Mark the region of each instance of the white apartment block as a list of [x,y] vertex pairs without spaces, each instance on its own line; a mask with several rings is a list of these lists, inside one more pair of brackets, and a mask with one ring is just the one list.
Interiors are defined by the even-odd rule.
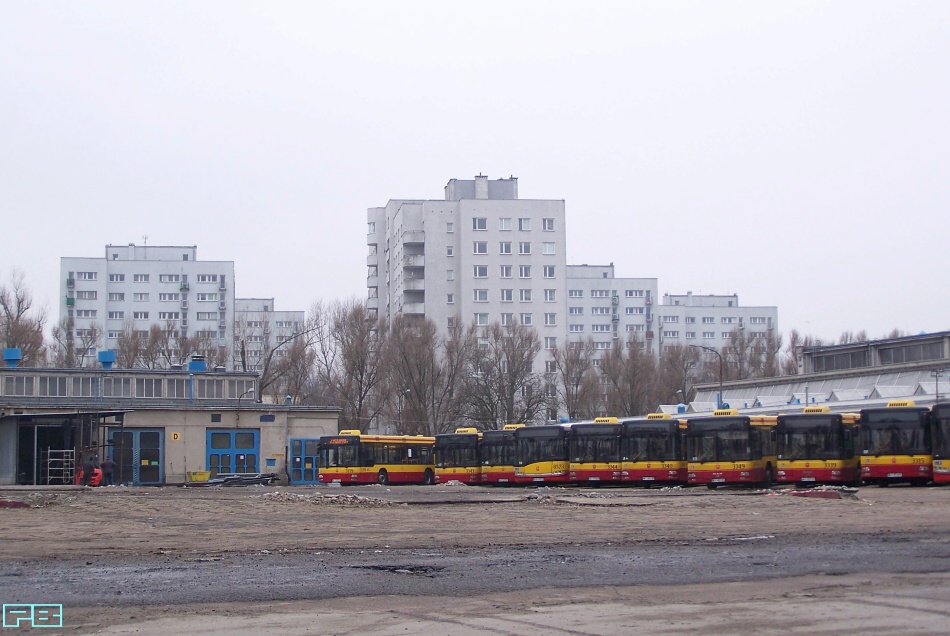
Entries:
[[274,298],[237,298],[235,302],[232,355],[232,368],[236,371],[261,371],[268,351],[272,351],[275,359],[287,355],[289,343],[305,328],[305,311],[276,311]]
[[[368,209],[368,308],[383,321],[389,321],[397,314],[424,316],[432,320],[444,333],[458,321],[480,325],[515,322],[535,328],[545,350],[561,344],[567,333],[565,201],[519,199],[517,178],[491,180],[481,174],[473,180],[450,180],[445,187],[445,200],[390,200],[385,206]],[[550,355],[541,355],[537,364],[540,372]]]
[[689,292],[684,295],[664,294],[662,304],[654,308],[655,319],[654,340],[660,352],[664,346],[675,344],[695,345],[720,350],[729,343],[731,333],[738,328],[750,339],[763,339],[777,335],[777,306],[740,306],[738,295],[695,295]]
[[592,265],[567,265],[567,308],[568,338],[573,341],[593,339],[595,350],[609,350],[614,339],[626,340],[634,332],[648,350],[659,357],[665,347],[675,344],[700,346],[720,350],[729,343],[731,332],[735,329],[744,330],[749,338],[766,338],[777,333],[777,307],[741,307],[737,295],[695,295],[690,292],[684,295],[663,294],[662,304],[657,304],[657,278],[615,278],[614,264],[604,266]]
[[[567,265],[567,328],[569,341],[585,341],[589,338],[593,340],[595,351],[609,350],[616,340],[625,341],[633,331],[645,343],[650,332],[653,318],[653,304],[657,297],[657,278],[615,278],[614,264],[604,265]],[[595,355],[595,366],[599,363],[599,355]]]
[[[182,337],[202,335],[214,339],[221,348],[228,345],[228,332],[234,316],[234,261],[197,261],[197,246],[153,246],[129,244],[120,246],[106,245],[104,257],[61,257],[61,286],[60,318],[73,318],[72,334],[75,343],[82,342],[83,332],[97,323],[104,333],[98,348],[105,350],[115,349],[120,334],[128,326],[146,336],[152,324],[178,332]],[[94,357],[95,350],[87,352]]]

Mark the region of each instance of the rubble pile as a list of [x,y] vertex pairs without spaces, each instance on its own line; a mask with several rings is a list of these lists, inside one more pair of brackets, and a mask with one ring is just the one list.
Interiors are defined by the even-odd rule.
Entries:
[[262,494],[258,496],[266,500],[282,502],[299,503],[318,505],[365,507],[380,507],[403,506],[407,504],[394,502],[382,499],[356,495],[338,494],[329,495],[317,494],[304,494],[276,491]]

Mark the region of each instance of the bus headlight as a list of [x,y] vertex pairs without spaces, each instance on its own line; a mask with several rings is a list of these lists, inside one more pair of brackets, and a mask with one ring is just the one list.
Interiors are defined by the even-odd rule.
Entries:
[[785,476],[786,472],[783,470],[779,470],[777,473],[778,476],[783,477]]

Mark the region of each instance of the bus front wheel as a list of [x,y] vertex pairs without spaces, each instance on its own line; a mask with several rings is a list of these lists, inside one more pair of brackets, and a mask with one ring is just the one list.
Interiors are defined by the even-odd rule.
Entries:
[[381,469],[378,474],[377,480],[380,485],[388,485],[389,483],[388,473],[385,469]]
[[426,469],[424,474],[423,485],[430,485],[434,484],[434,472],[430,469]]

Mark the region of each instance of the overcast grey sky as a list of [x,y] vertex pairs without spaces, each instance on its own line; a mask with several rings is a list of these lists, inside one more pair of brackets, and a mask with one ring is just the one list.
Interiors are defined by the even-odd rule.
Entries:
[[660,293],[738,293],[742,305],[777,305],[781,332],[794,328],[827,339],[864,328],[875,338],[896,327],[911,333],[948,329],[950,251],[946,248],[950,194],[950,2],[490,2],[15,2],[0,0],[0,208],[3,244],[0,278],[17,267],[56,321],[60,256],[102,256],[106,244],[197,245],[200,260],[234,260],[238,296],[276,296],[278,309],[307,309],[313,301],[365,296],[366,209],[396,198],[440,198],[449,178],[518,176],[521,198],[566,199],[569,263],[616,264],[618,277],[658,277]]

